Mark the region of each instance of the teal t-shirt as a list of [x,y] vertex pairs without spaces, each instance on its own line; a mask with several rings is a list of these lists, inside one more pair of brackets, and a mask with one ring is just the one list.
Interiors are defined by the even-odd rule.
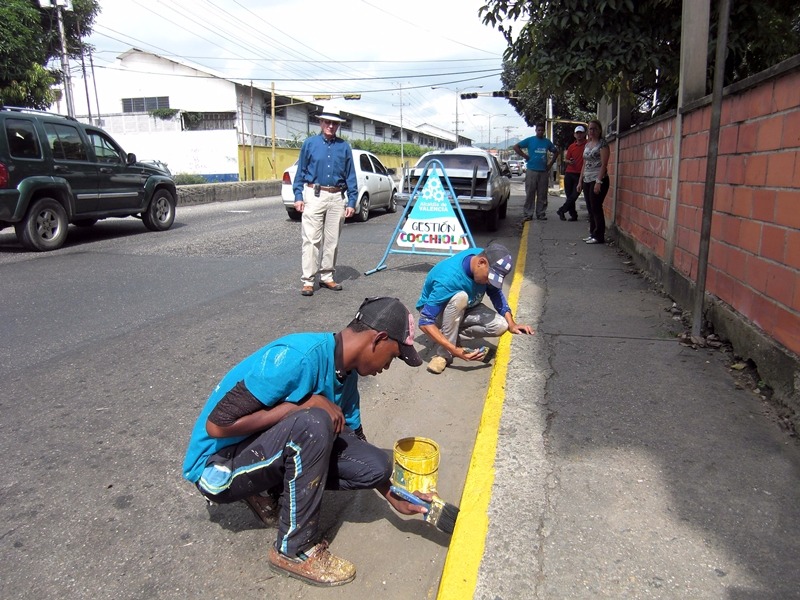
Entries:
[[529,157],[526,163],[526,168],[530,170],[539,171],[547,171],[547,154],[548,151],[556,153],[557,149],[553,143],[548,138],[540,138],[536,136],[531,136],[518,143],[521,148],[527,148]]
[[350,372],[342,382],[336,376],[334,357],[335,347],[335,336],[331,333],[297,333],[280,338],[265,346],[243,360],[229,371],[212,392],[194,426],[186,453],[183,468],[183,477],[192,482],[198,482],[209,457],[223,448],[240,442],[248,437],[211,438],[206,431],[207,419],[220,400],[238,383],[243,381],[247,390],[267,408],[282,402],[298,403],[312,394],[323,395],[341,408],[348,428],[357,429],[360,425],[360,398],[357,385],[358,373]]

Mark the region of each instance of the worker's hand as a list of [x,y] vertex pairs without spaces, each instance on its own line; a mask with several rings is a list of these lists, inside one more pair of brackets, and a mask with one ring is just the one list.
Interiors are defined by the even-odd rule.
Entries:
[[484,359],[486,354],[486,350],[485,346],[477,349],[461,348],[457,348],[458,354],[454,353],[453,355],[467,361],[479,361]]
[[300,200],[296,200],[294,203],[294,207],[297,212],[301,212],[302,213],[304,209],[304,201]]
[[[389,492],[386,496],[387,501],[391,504],[396,511],[405,515],[424,514],[428,511],[425,507],[416,505],[400,498]],[[416,490],[413,494],[428,503],[432,503],[433,495],[429,493],[422,493]]]
[[302,403],[304,408],[309,408],[314,407],[321,408],[327,412],[331,419],[333,424],[334,433],[339,434],[343,429],[345,421],[341,408],[323,396],[314,394],[310,396],[307,400]]
[[511,326],[510,325],[508,330],[513,334],[523,334],[534,335],[534,330],[529,325],[519,324],[515,324]]
[[355,213],[355,209],[352,207],[349,207],[349,206],[345,208],[345,218],[348,218],[352,217]]

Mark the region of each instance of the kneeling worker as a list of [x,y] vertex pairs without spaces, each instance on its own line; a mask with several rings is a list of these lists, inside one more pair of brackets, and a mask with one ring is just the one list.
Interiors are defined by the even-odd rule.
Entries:
[[[426,277],[416,308],[420,311],[419,327],[437,344],[437,355],[429,362],[428,371],[440,375],[456,356],[466,361],[482,360],[486,354],[480,349],[463,348],[461,343],[484,337],[497,337],[508,331],[512,333],[534,334],[532,328],[515,322],[502,290],[503,279],[512,269],[512,260],[508,248],[493,242],[486,249],[472,248],[450,257],[433,267]],[[496,312],[482,304],[484,294],[488,294]]]
[[[269,566],[275,571],[320,586],[342,585],[355,579],[355,565],[333,555],[319,538],[319,516],[324,489],[340,490],[377,489],[400,514],[426,513],[425,509],[391,494],[392,459],[385,451],[368,443],[361,427],[358,377],[381,374],[398,357],[411,367],[423,364],[413,344],[414,319],[399,299],[387,298],[366,298],[352,321],[339,333],[296,333],[277,339],[234,366],[212,392],[193,429],[183,467],[183,475],[209,500],[220,504],[243,500],[263,522],[270,523],[269,515],[277,513],[277,542],[268,549]],[[417,494],[430,503],[430,494]]]

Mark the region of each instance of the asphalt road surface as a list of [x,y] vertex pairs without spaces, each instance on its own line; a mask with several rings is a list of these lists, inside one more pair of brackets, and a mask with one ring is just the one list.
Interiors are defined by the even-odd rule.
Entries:
[[[417,520],[399,516],[374,492],[325,493],[322,524],[334,552],[354,561],[358,569],[357,581],[336,590],[320,590],[269,572],[265,556],[276,531],[263,528],[242,504],[209,507],[180,473],[189,432],[212,387],[233,364],[274,338],[293,331],[336,331],[346,326],[363,298],[375,295],[395,295],[412,308],[426,273],[437,257],[390,255],[386,270],[367,277],[363,273],[378,265],[400,215],[377,212],[365,223],[346,223],[341,240],[337,278],[346,288],[341,292],[318,291],[312,298],[300,297],[300,224],[288,220],[278,197],[180,208],[174,227],[165,233],[149,233],[137,219],[110,219],[87,229],[71,228],[64,248],[43,254],[23,251],[9,228],[0,232],[0,299],[3,305],[0,409],[2,416],[1,452],[6,465],[0,502],[0,598],[37,599],[294,597],[299,598],[421,598],[434,596],[450,538]],[[436,439],[443,448],[438,487],[444,497],[459,499],[492,365],[460,365],[440,378],[397,362],[385,374],[361,381],[365,430],[370,440],[389,451],[398,438],[418,434]],[[508,217],[492,235],[475,223],[472,232],[479,246],[498,238],[516,254],[522,198],[517,178]],[[431,355],[424,336],[416,339],[424,359]]]

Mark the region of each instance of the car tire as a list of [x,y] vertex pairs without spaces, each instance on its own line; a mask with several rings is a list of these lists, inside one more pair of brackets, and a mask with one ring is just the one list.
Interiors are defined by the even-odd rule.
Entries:
[[297,221],[301,221],[302,217],[302,213],[299,212],[293,208],[287,208],[287,214],[290,220]]
[[53,198],[45,197],[37,200],[31,205],[23,221],[15,225],[15,231],[18,239],[25,248],[36,251],[48,251],[60,248],[66,239],[69,224],[67,214],[63,206]]
[[497,231],[498,227],[499,213],[499,207],[495,207],[495,208],[484,213],[484,224],[487,230],[492,232]]
[[176,210],[176,201],[172,194],[166,189],[160,189],[155,192],[146,210],[142,214],[142,219],[146,228],[151,231],[164,231],[169,229],[174,222]]
[[395,213],[397,210],[397,205],[396,192],[393,190],[388,204],[386,209],[387,213]]
[[508,202],[508,198],[504,203],[500,205],[498,215],[500,219],[505,219],[507,215]]
[[367,222],[369,215],[369,194],[364,194],[360,201],[359,200],[358,209],[354,216],[357,221],[362,222]]

